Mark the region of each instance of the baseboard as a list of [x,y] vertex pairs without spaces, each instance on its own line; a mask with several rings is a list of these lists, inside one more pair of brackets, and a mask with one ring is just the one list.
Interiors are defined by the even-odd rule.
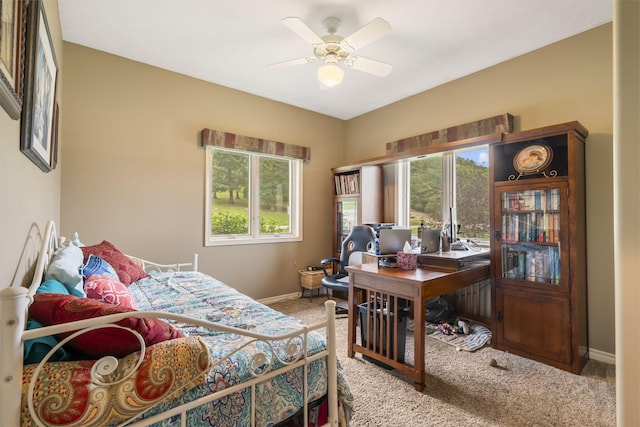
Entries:
[[301,292],[293,292],[295,293],[286,294],[267,298],[256,300],[259,302],[266,305],[272,304],[288,300],[297,299],[301,297]]
[[602,351],[590,348],[589,351],[589,359],[590,359],[602,362],[609,364],[615,365],[616,360],[615,359],[615,354],[609,353]]

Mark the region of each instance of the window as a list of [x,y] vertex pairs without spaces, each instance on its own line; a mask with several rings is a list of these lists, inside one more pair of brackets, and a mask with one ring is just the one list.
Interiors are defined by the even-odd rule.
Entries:
[[400,194],[400,203],[408,203],[407,215],[406,223],[415,231],[422,221],[428,228],[441,230],[453,221],[459,225],[458,237],[488,243],[489,233],[489,189],[488,166],[488,147],[484,146],[470,149],[439,153],[411,159],[407,162],[408,167],[399,168],[400,173],[408,175],[407,184],[400,188],[405,188],[406,194]]
[[458,237],[483,240],[488,244],[490,232],[489,221],[489,180],[488,147],[463,151],[455,152],[455,175],[456,197],[454,205],[457,213],[457,222],[460,226]]
[[409,195],[409,225],[413,228],[418,226],[423,222],[428,227],[434,229],[441,229],[443,217],[443,181],[442,177],[443,165],[443,157],[441,153],[417,159],[410,162]]
[[278,157],[244,151],[207,147],[206,182],[205,246],[266,243],[301,240],[301,204],[302,160]]

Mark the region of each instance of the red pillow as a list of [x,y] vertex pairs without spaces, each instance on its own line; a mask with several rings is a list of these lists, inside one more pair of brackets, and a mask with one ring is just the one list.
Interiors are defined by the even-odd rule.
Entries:
[[128,308],[136,309],[135,302],[131,293],[126,286],[117,280],[105,274],[93,274],[88,276],[84,284],[84,289],[87,297],[115,305]]
[[105,240],[99,244],[81,247],[84,257],[84,263],[86,263],[90,254],[100,257],[115,269],[121,282],[127,286],[132,283],[148,276],[146,272],[142,268],[121,252],[110,242]]
[[[29,316],[46,326],[55,325],[78,320],[83,320],[111,314],[136,312],[132,309],[113,305],[89,298],[79,298],[71,295],[47,293],[35,294],[33,303],[29,306]],[[100,328],[78,336],[64,345],[68,348],[83,353],[91,357],[99,358],[108,355],[119,357],[124,356],[140,349],[140,344],[135,336],[130,332],[116,328]],[[153,318],[141,319],[129,317],[117,322],[117,325],[129,328],[141,334],[147,346],[184,336],[165,321]],[[60,340],[74,332],[57,335]]]

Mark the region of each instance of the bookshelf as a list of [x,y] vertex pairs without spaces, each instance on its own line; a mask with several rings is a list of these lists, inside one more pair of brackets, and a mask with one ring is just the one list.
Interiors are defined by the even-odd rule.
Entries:
[[561,283],[560,260],[560,191],[557,187],[552,189],[539,189],[520,191],[505,191],[501,193],[501,207],[502,277],[557,285]]
[[586,244],[584,146],[587,130],[576,121],[529,131],[505,135],[503,142],[490,146],[490,171],[491,229],[494,234],[491,243],[492,319],[493,344],[496,348],[534,359],[577,374],[581,372],[588,357],[586,272]]
[[333,228],[333,245],[335,254],[339,257],[342,242],[354,225],[382,223],[382,165],[354,165],[332,169],[332,175],[334,187],[333,200],[334,221]]
[[340,196],[360,196],[360,175],[359,171],[353,171],[348,173],[335,174],[334,177],[335,191],[335,195]]

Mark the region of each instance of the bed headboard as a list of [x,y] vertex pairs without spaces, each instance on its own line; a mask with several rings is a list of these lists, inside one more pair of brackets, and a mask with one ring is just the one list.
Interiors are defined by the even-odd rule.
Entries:
[[54,221],[49,221],[46,225],[41,246],[34,270],[33,278],[28,288],[28,297],[31,299],[42,282],[47,268],[53,256],[54,252],[58,249],[60,242],[58,238],[56,226]]
[[4,415],[2,419],[10,425],[20,425],[21,392],[23,365],[23,351],[22,332],[24,331],[29,303],[43,279],[45,271],[59,243],[54,221],[49,221],[46,225],[41,246],[35,266],[33,278],[28,288],[17,286],[13,286],[0,290],[0,346],[1,350],[0,355],[0,394],[3,398],[0,404],[0,409]]

